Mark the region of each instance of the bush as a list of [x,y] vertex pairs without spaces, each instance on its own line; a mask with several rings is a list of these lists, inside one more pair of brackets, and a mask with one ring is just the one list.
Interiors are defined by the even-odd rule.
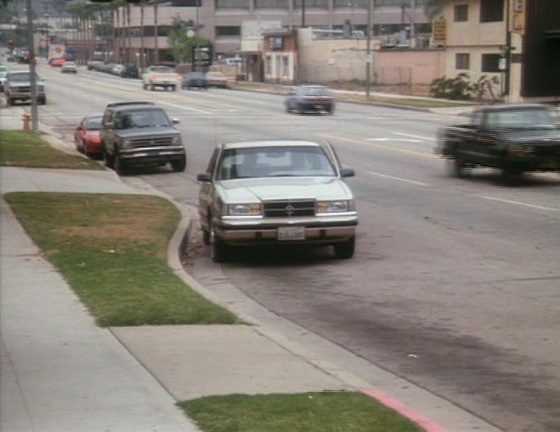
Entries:
[[481,76],[476,82],[472,83],[468,74],[462,73],[453,78],[448,78],[444,77],[436,79],[430,84],[430,94],[437,98],[443,98],[453,100],[471,100],[475,98],[478,100],[482,100],[487,92],[492,100],[496,100],[492,85],[500,83],[496,77],[489,78],[485,75]]

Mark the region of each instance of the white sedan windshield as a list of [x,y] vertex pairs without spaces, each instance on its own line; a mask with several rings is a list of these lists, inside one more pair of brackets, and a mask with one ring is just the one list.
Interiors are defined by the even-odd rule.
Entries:
[[328,177],[337,175],[333,165],[322,149],[314,146],[303,147],[270,147],[229,149],[224,151],[219,169],[218,177],[222,180],[249,178],[284,177],[307,177],[311,176]]

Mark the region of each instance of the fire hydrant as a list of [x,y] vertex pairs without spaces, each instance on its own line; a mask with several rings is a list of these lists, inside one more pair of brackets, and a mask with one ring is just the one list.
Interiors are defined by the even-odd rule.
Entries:
[[23,131],[28,132],[32,131],[31,130],[31,114],[30,114],[26,112],[22,114],[23,127]]

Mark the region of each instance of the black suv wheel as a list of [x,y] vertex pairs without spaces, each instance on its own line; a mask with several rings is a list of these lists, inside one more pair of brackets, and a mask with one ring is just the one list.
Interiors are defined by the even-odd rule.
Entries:
[[181,158],[183,159],[175,160],[171,161],[171,165],[174,171],[177,172],[184,172],[186,168],[186,157]]
[[338,243],[334,245],[335,256],[340,259],[348,259],[352,258],[355,252],[355,237],[352,237],[351,239],[343,243]]

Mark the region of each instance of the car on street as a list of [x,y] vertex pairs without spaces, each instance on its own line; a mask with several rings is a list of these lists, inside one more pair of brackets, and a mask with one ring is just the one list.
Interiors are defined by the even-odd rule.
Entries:
[[202,72],[189,72],[184,78],[182,82],[182,88],[189,90],[194,88],[199,89],[204,89],[204,90],[208,89],[208,81],[205,74]]
[[107,167],[113,168],[119,174],[123,174],[130,166],[153,165],[165,165],[169,162],[174,171],[181,172],[186,169],[186,153],[180,133],[174,126],[179,120],[171,120],[163,109],[150,102],[130,102],[114,103],[107,105],[102,119],[101,138],[103,145],[103,153]]
[[472,168],[480,166],[500,169],[505,180],[516,178],[525,172],[538,171],[560,171],[560,129],[551,109],[547,106],[536,104],[512,104],[510,105],[491,105],[476,110],[472,113],[470,123],[457,125],[442,129],[439,133],[438,146],[435,151],[453,162],[453,173],[461,177]]
[[4,85],[7,78],[8,72],[8,70],[6,66],[0,65],[0,92],[3,92],[4,90]]
[[98,157],[102,155],[103,148],[101,138],[101,130],[103,114],[99,113],[100,114],[92,114],[84,117],[74,132],[74,141],[77,150],[89,157]]
[[61,69],[61,73],[70,73],[77,74],[78,70],[76,64],[73,62],[66,61],[62,66]]
[[62,67],[66,61],[65,58],[54,58],[50,60],[49,60],[48,64],[52,67]]
[[216,71],[214,72],[209,72],[206,74],[206,78],[208,87],[224,88],[224,89],[229,87],[229,81],[227,76],[221,72]]
[[[8,105],[12,105],[17,101],[31,101],[31,76],[29,72],[23,71],[19,71],[17,72],[8,72],[4,86],[4,93]],[[45,84],[38,75],[36,75],[37,91],[37,103],[42,105],[46,104],[47,100],[45,89]]]
[[173,91],[177,90],[181,84],[182,77],[175,72],[175,70],[167,66],[150,66],[142,76],[142,82],[144,90],[148,89],[153,91],[157,88],[171,89]]
[[96,69],[97,66],[103,65],[103,61],[99,60],[89,60],[87,63],[87,70],[92,70]]
[[220,145],[215,149],[205,173],[197,175],[197,179],[201,184],[199,196],[199,212],[204,242],[210,245],[212,258],[216,263],[228,259],[231,246],[286,245],[333,245],[337,258],[352,258],[355,248],[355,232],[358,220],[354,197],[344,178],[354,176],[354,170],[342,167],[334,150],[330,145],[304,141],[277,140],[273,141],[239,142]]
[[285,101],[285,108],[287,113],[294,112],[301,114],[309,112],[326,112],[329,114],[333,114],[335,110],[335,99],[334,97],[327,87],[318,85],[301,85],[290,91]]
[[134,64],[125,64],[123,69],[120,74],[121,78],[139,78],[139,72],[138,67]]
[[122,76],[122,75],[126,69],[126,67],[122,64],[114,64],[110,72],[112,74],[118,76]]

